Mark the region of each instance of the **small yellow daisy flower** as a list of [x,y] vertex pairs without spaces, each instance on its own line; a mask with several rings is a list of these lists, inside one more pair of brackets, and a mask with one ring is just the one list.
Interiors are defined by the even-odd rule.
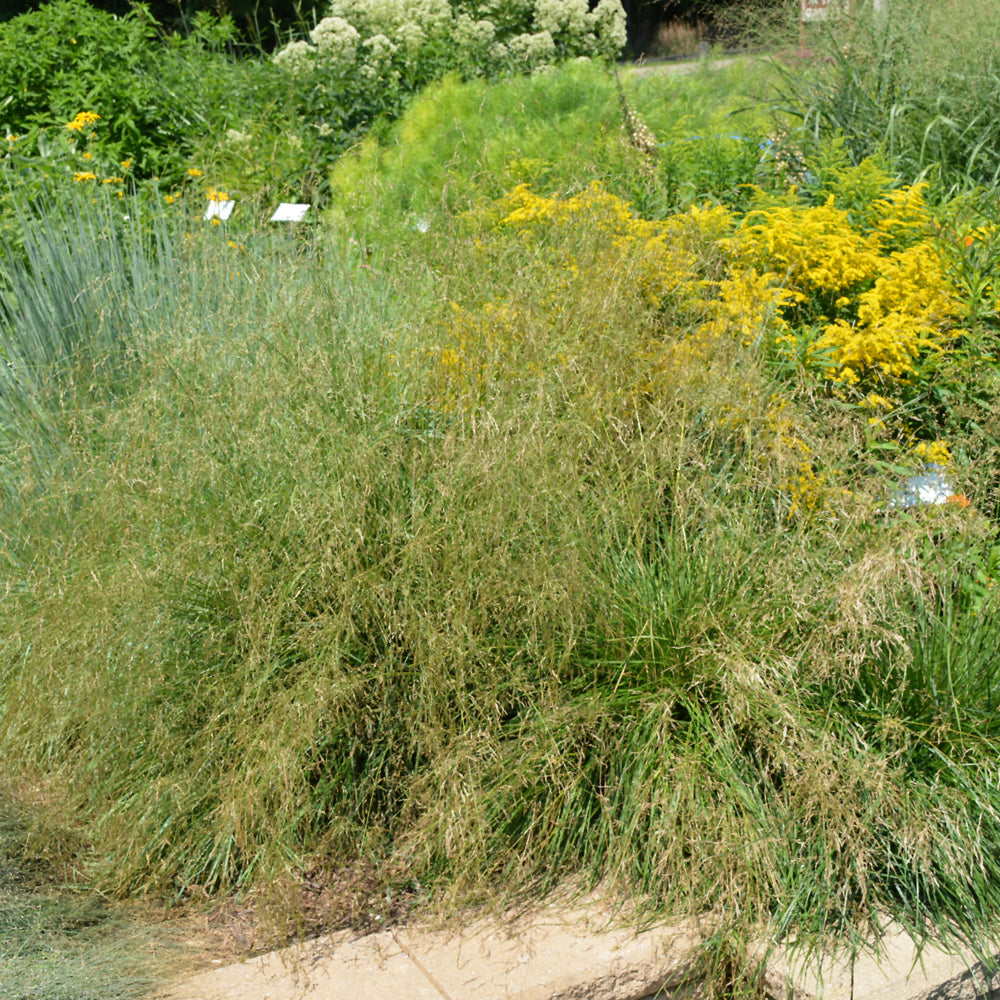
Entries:
[[66,128],[72,131],[80,131],[84,128],[93,124],[100,120],[100,116],[92,112],[86,111],[78,113],[72,121],[66,124]]

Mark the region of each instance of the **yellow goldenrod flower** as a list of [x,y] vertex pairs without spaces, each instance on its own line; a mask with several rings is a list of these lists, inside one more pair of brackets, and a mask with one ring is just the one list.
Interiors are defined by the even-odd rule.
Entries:
[[134,160],[130,157],[122,161],[120,165],[126,171],[130,170],[133,164]]
[[166,204],[170,205],[176,203],[177,197],[171,194],[165,194],[164,199]]
[[186,172],[187,176],[194,178],[200,177],[203,173],[200,169],[196,168],[189,168]]

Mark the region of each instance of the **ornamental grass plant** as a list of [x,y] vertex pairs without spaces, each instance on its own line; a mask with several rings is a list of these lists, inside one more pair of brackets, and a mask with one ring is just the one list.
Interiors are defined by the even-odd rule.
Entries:
[[1000,28],[1000,10],[995,3],[973,3],[966,0],[919,0],[909,3],[853,4],[850,13],[811,25],[806,36],[807,66],[791,64],[785,75],[781,108],[799,119],[806,132],[816,137],[841,135],[855,164],[879,152],[889,159],[897,176],[909,180],[927,179],[940,198],[980,186],[995,186],[1000,178],[996,121],[990,109],[996,104],[1000,82],[996,54]]

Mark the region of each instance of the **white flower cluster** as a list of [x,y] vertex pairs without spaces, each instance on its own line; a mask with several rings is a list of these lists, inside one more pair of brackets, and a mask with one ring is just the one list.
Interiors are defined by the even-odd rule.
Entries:
[[345,67],[353,65],[356,61],[358,45],[361,37],[355,27],[344,18],[337,16],[323,18],[310,33],[310,37],[319,55],[325,59]]
[[292,41],[274,55],[274,62],[293,75],[298,75],[306,73],[313,69],[314,63],[315,49],[305,41]]
[[600,0],[592,12],[585,0],[331,0],[328,16],[322,19],[310,34],[311,43],[292,42],[275,55],[275,62],[296,76],[314,69],[367,84],[399,85],[404,75],[410,86],[418,86],[452,68],[464,72],[534,71],[575,56],[614,58],[625,44],[625,15],[620,0]]
[[551,34],[547,29],[536,33],[522,33],[507,40],[508,51],[516,67],[523,70],[536,70],[553,63],[556,56],[556,44]]
[[548,31],[553,38],[564,32],[573,37],[583,37],[592,29],[588,19],[588,0],[537,0],[534,12],[534,24],[536,31]]
[[594,10],[589,16],[594,26],[593,30],[597,41],[595,55],[610,59],[617,57],[627,42],[626,25],[626,16],[620,0],[600,0]]
[[403,28],[410,34],[417,27],[424,39],[447,39],[454,18],[451,5],[447,0],[331,0],[330,15],[343,18],[353,25],[365,38],[380,34],[395,40]]
[[474,52],[488,52],[496,37],[496,28],[492,21],[486,20],[475,20],[464,11],[457,16],[452,33],[454,44],[465,51]]

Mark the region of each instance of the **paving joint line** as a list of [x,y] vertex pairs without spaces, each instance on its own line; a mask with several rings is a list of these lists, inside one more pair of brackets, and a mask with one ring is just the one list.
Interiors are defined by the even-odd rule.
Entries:
[[431,973],[398,937],[394,928],[389,928],[393,939],[410,960],[427,979],[445,1000],[454,1000],[446,990]]

